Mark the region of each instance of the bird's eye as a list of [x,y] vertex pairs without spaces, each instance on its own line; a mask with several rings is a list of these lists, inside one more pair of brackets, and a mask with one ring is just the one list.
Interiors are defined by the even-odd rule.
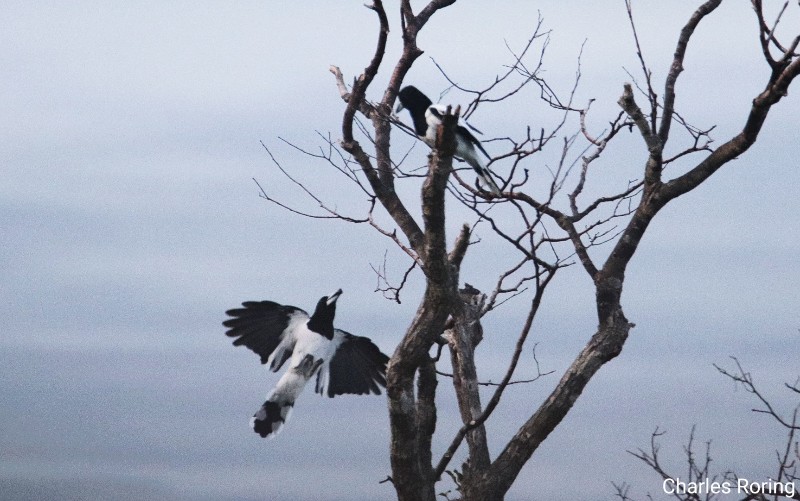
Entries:
[[437,108],[431,107],[430,110],[433,115],[437,117],[441,117],[441,114]]

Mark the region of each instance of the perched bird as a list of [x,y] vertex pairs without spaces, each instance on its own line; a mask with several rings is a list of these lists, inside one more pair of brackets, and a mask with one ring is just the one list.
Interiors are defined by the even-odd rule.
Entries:
[[[431,100],[414,86],[405,86],[398,94],[399,102],[396,112],[407,109],[411,115],[416,135],[432,148],[435,147],[435,143],[438,126],[442,123],[441,118],[446,112],[447,106],[439,104],[433,104]],[[458,125],[455,132],[456,142],[455,156],[462,159],[470,165],[478,175],[482,185],[496,196],[500,196],[501,192],[494,180],[483,158],[478,154],[477,149],[487,158],[491,158],[477,139],[465,127]]]
[[225,313],[232,318],[222,322],[227,329],[226,335],[235,339],[232,344],[245,346],[260,356],[262,364],[267,364],[276,373],[288,359],[289,367],[250,421],[254,431],[263,437],[277,434],[288,418],[295,402],[309,380],[316,374],[315,392],[333,397],[344,394],[381,394],[380,388],[386,385],[386,365],[389,359],[370,339],[353,335],[333,326],[337,299],[342,293],[340,288],[334,293],[319,300],[312,315],[299,308],[268,301],[251,301],[242,303],[243,308],[231,309]]

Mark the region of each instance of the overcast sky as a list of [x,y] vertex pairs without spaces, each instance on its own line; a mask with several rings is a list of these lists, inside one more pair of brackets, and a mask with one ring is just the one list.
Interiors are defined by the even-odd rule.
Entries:
[[[422,284],[415,274],[399,306],[375,294],[375,272],[388,248],[389,269],[398,278],[406,265],[390,241],[366,227],[300,218],[260,199],[254,179],[283,199],[314,210],[281,176],[259,141],[285,166],[346,210],[361,211],[364,197],[327,166],[297,152],[279,137],[314,151],[321,143],[318,133],[338,140],[343,105],[327,67],[339,64],[349,81],[368,64],[376,37],[375,16],[358,2],[115,3],[5,2],[0,14],[0,157],[4,180],[0,184],[0,314],[6,320],[0,345],[0,496],[10,500],[59,499],[111,500],[388,499],[388,422],[384,397],[321,398],[307,392],[280,437],[266,442],[252,432],[247,422],[277,378],[262,367],[254,354],[232,346],[223,333],[224,311],[246,300],[270,299],[309,309],[320,296],[342,287],[336,325],[373,340],[390,354],[413,316]],[[794,405],[781,383],[798,378],[799,281],[797,88],[772,112],[756,145],[694,192],[669,205],[654,221],[628,270],[622,304],[635,327],[621,355],[598,373],[572,411],[525,467],[508,499],[611,499],[613,481],[631,483],[631,494],[660,496],[661,479],[625,451],[647,446],[655,426],[668,430],[661,455],[674,472],[684,473],[682,446],[695,423],[699,441],[711,440],[716,467],[761,481],[775,473],[774,451],[785,437],[769,418],[750,412],[756,402],[713,369],[737,355],[782,412]],[[431,57],[467,87],[488,85],[510,60],[506,44],[518,49],[533,31],[539,10],[551,35],[543,67],[552,87],[568,92],[584,40],[578,105],[595,98],[589,122],[599,130],[616,115],[623,83],[640,74],[622,2],[461,2],[436,16],[418,39],[423,55],[406,79],[434,96],[448,88]],[[713,132],[718,145],[742,128],[750,103],[767,81],[749,1],[732,0],[703,22],[687,55],[677,106],[687,121]],[[556,372],[536,384],[513,386],[487,427],[494,455],[551,390],[595,328],[593,290],[586,274],[575,265],[557,279],[531,334],[542,369]],[[634,2],[641,43],[659,92],[679,30],[699,1]],[[526,312],[527,299],[519,298],[485,319],[486,337],[478,352],[481,378],[499,380]],[[482,107],[470,120],[489,137],[518,134],[545,114],[533,91],[512,107]],[[487,291],[510,253],[487,237],[467,257],[461,278]],[[640,172],[646,152],[634,135],[608,154],[596,183],[623,183]],[[447,381],[442,381],[434,458],[439,457],[459,425]],[[390,1],[392,33],[386,59],[392,65],[399,54],[399,21]],[[551,156],[531,159],[534,175],[544,176]],[[385,66],[369,95],[377,100],[390,72]],[[408,161],[423,166],[427,148],[417,144]],[[412,145],[412,139],[395,134],[399,154]],[[450,92],[446,100],[466,104],[466,96]],[[533,373],[529,353],[519,375]],[[800,25],[797,9],[782,24]],[[452,228],[470,219],[456,211]]]

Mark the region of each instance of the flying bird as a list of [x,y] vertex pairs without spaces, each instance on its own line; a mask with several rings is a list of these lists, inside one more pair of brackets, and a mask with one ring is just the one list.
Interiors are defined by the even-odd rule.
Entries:
[[[447,106],[439,104],[433,104],[431,100],[414,86],[405,86],[398,94],[399,102],[396,112],[407,109],[411,115],[416,135],[432,148],[435,147],[435,141],[438,127],[442,122],[441,118],[446,112]],[[478,150],[487,158],[491,158],[482,146],[479,140],[464,127],[458,124],[455,132],[456,140],[456,149],[455,156],[462,159],[470,165],[478,175],[482,185],[496,196],[500,196],[501,192],[487,167],[484,158],[478,154]]]
[[319,300],[312,315],[299,308],[270,301],[250,301],[242,303],[242,308],[228,310],[226,314],[231,317],[222,324],[228,328],[226,335],[233,338],[235,346],[243,345],[260,356],[262,364],[266,364],[275,373],[289,360],[288,368],[250,421],[254,431],[263,437],[275,436],[289,417],[296,400],[309,380],[316,375],[315,392],[333,397],[344,394],[381,394],[380,387],[386,386],[386,365],[389,359],[369,338],[352,335],[333,326],[337,299],[343,293],[341,289]]

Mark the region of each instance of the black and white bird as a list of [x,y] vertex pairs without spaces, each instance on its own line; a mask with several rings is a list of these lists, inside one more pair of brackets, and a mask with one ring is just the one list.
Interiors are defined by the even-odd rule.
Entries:
[[[399,104],[395,112],[407,109],[411,115],[416,135],[434,149],[438,126],[442,124],[442,117],[446,112],[447,106],[439,104],[433,104],[431,100],[414,86],[406,86],[398,93]],[[462,159],[470,165],[478,175],[482,185],[496,196],[500,196],[501,192],[486,165],[485,159],[478,154],[478,150],[487,158],[491,158],[482,146],[479,140],[463,126],[458,125],[455,132],[456,142],[456,149],[455,156]]]
[[222,323],[228,329],[225,335],[235,338],[233,345],[244,346],[261,356],[261,364],[266,364],[276,373],[288,359],[289,367],[250,421],[254,431],[263,437],[275,436],[289,417],[296,400],[309,380],[316,375],[315,392],[333,397],[344,394],[381,394],[380,388],[386,385],[386,365],[389,359],[370,339],[350,334],[333,326],[337,300],[342,293],[341,289],[319,300],[312,315],[299,308],[270,301],[251,301],[242,303],[243,308],[231,309],[225,313],[231,318]]

